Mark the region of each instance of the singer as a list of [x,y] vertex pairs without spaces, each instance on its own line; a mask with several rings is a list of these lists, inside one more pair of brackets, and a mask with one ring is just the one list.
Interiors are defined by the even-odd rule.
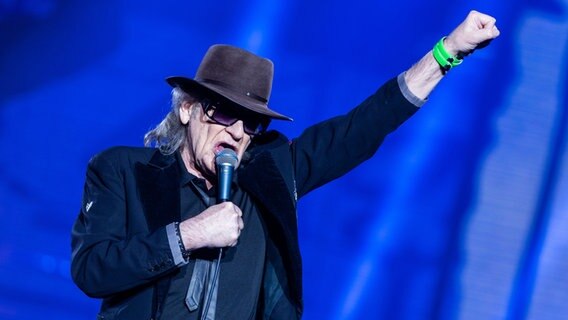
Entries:
[[461,24],[409,69],[388,81],[358,106],[346,114],[309,127],[298,137],[291,140],[276,131],[266,131],[271,120],[291,120],[291,118],[275,111],[268,104],[272,86],[273,66],[271,61],[233,46],[215,45],[208,49],[193,79],[177,76],[165,79],[172,88],[172,109],[161,122],[144,137],[146,147],[114,147],[94,156],[88,164],[81,210],[72,230],[72,277],[77,286],[90,297],[103,299],[98,319],[300,319],[302,314],[302,269],[297,232],[296,208],[298,199],[318,187],[341,176],[373,155],[385,137],[415,113],[446,73],[461,63],[467,55],[499,35],[493,17],[472,10]]

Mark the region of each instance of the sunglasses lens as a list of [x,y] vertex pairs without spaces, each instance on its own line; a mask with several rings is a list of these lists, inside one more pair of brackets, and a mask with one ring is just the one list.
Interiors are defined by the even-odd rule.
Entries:
[[268,118],[263,119],[259,117],[256,117],[256,119],[251,119],[247,121],[244,122],[244,130],[249,134],[254,135],[262,133],[267,129],[269,122],[270,124],[270,119]]
[[244,122],[244,131],[249,134],[254,135],[260,133],[259,125],[257,125],[256,121],[255,123],[251,123],[249,120],[248,122]]
[[213,105],[211,111],[207,112],[209,118],[218,123],[227,126],[231,126],[241,119],[243,122],[244,130],[247,134],[254,135],[264,132],[270,123],[270,119],[266,117],[260,116],[255,113],[225,105],[224,106],[218,103]]
[[214,110],[212,115],[211,118],[215,121],[223,125],[228,126],[232,125],[233,124],[239,120],[232,114],[226,110],[223,110],[223,108],[218,108]]

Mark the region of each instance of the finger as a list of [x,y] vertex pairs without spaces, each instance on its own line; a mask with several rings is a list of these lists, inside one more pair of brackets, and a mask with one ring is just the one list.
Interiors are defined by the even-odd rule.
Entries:
[[495,26],[496,21],[495,19],[491,19],[487,21],[485,22],[487,23],[483,24],[483,29],[490,30],[492,30]]
[[242,216],[242,212],[239,207],[235,206],[234,209],[235,207],[235,211],[240,218]]
[[495,25],[496,21],[497,20],[493,17],[489,15],[473,10],[470,13],[471,17],[475,20],[476,24],[481,28],[487,28],[491,29],[493,25]]
[[232,202],[228,201],[224,201],[216,205],[223,207],[223,208],[227,208],[231,206],[235,206],[234,205]]
[[492,36],[495,37],[499,36],[500,34],[500,30],[495,26],[493,26],[492,31]]
[[[482,37],[481,41],[483,42],[494,38],[498,36],[500,32],[499,31],[496,26],[496,19],[488,15],[477,13],[476,22],[479,31],[479,35]],[[486,46],[486,44],[480,46],[482,47]]]
[[482,31],[484,37],[488,40],[492,39],[497,37],[500,33],[496,26],[494,25],[490,27],[492,28],[484,28]]
[[493,17],[487,15],[483,15],[479,17],[479,18],[482,25],[485,29],[492,29],[493,25],[494,27],[496,23],[496,19]]
[[243,230],[244,228],[244,223],[242,219],[240,219],[239,218],[238,223],[239,230]]

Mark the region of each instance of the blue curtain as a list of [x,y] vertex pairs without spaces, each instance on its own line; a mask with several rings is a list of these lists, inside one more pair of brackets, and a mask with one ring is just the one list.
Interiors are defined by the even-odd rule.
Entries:
[[345,176],[307,195],[299,204],[300,241],[304,263],[305,319],[563,319],[568,312],[568,207],[568,116],[567,81],[568,3],[564,1],[470,1],[463,3],[436,1],[200,1],[128,1],[0,0],[0,279],[0,319],[94,319],[100,302],[87,297],[71,282],[69,271],[71,225],[78,213],[87,161],[95,154],[113,145],[142,145],[143,134],[159,122],[168,110],[169,87],[162,79],[173,74],[192,77],[206,49],[213,43],[231,43],[272,59],[276,67],[271,107],[295,118],[293,123],[273,122],[272,127],[293,138],[311,124],[345,112],[425,55],[434,43],[460,23],[472,8],[496,16],[502,35],[487,48],[475,52],[447,76],[418,113],[388,138],[374,157]]

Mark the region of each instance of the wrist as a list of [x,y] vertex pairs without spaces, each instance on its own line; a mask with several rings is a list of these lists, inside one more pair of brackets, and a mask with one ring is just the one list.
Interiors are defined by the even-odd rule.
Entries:
[[461,53],[460,51],[452,40],[451,36],[449,36],[444,38],[443,45],[447,52],[451,55],[457,55]]
[[180,238],[185,249],[189,251],[195,250],[203,247],[203,241],[199,240],[200,238],[199,227],[195,225],[194,217],[179,223]]
[[175,226],[175,229],[178,240],[178,244],[183,258],[186,261],[188,261],[191,255],[191,250],[188,250],[183,240],[180,225],[180,223],[176,222],[174,226]]
[[439,65],[441,69],[443,74],[447,73],[450,69],[459,65],[463,62],[463,57],[459,54],[454,54],[447,49],[445,42],[447,38],[443,36],[434,46],[432,50],[432,55]]

